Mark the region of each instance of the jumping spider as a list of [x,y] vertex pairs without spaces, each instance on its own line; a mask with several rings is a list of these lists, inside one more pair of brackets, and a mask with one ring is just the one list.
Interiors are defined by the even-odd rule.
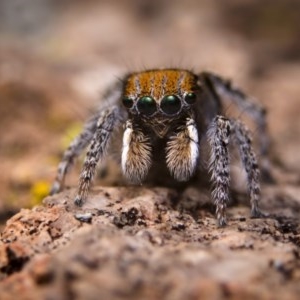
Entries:
[[194,174],[199,163],[199,153],[200,141],[206,137],[211,150],[209,168],[213,188],[212,197],[215,205],[218,224],[223,227],[226,223],[226,207],[229,200],[229,189],[230,181],[229,142],[231,136],[239,150],[242,162],[247,174],[247,180],[251,206],[251,214],[254,218],[259,216],[258,202],[260,197],[259,169],[256,157],[251,145],[251,141],[248,130],[240,121],[222,116],[221,97],[225,96],[235,103],[239,108],[249,114],[257,124],[260,134],[261,154],[265,156],[267,149],[267,142],[265,116],[265,110],[253,102],[240,90],[232,87],[229,81],[223,79],[217,75],[205,72],[198,74],[182,69],[154,69],[127,75],[122,82],[118,82],[107,94],[105,98],[109,104],[99,110],[86,124],[79,136],[75,138],[63,155],[63,159],[59,165],[56,179],[51,190],[51,194],[61,191],[66,174],[76,157],[89,145],[80,178],[77,195],[74,201],[79,207],[86,200],[98,161],[103,159],[108,147],[112,134],[117,128],[124,127],[121,160],[122,171],[126,178],[133,183],[140,183],[144,181],[152,164],[158,153],[163,153],[164,157],[163,161],[170,173],[177,181],[188,181]]

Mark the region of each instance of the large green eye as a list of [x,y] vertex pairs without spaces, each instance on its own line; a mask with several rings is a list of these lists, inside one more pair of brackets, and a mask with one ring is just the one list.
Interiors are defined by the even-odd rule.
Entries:
[[138,111],[143,114],[149,116],[156,112],[157,109],[155,100],[152,97],[148,96],[143,96],[138,100],[137,105]]
[[128,97],[124,96],[122,100],[123,105],[127,108],[131,108],[133,105],[133,99],[132,99]]
[[196,101],[197,97],[195,93],[191,92],[187,93],[186,93],[184,97],[185,102],[188,104],[194,104]]
[[181,108],[181,102],[179,98],[177,96],[173,95],[166,95],[162,100],[160,106],[162,110],[162,111],[169,115],[171,115],[175,114],[179,112]]

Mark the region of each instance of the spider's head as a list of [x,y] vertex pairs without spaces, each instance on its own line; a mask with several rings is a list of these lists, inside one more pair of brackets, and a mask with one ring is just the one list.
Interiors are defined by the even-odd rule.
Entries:
[[154,132],[160,137],[164,136],[175,121],[182,118],[186,118],[197,98],[197,76],[188,71],[175,69],[163,69],[161,70],[153,70],[130,74],[124,83],[122,102],[134,120],[137,120],[147,127],[151,127]]

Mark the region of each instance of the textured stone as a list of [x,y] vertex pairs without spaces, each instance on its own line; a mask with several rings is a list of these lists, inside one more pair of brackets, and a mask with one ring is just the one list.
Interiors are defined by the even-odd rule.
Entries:
[[[229,223],[226,228],[218,228],[210,208],[205,209],[196,203],[195,190],[188,188],[182,195],[170,189],[162,188],[151,189],[142,187],[118,188],[107,187],[93,190],[88,200],[82,208],[75,207],[71,201],[75,190],[69,190],[44,200],[44,205],[30,210],[23,210],[9,220],[3,232],[0,247],[0,257],[2,277],[0,284],[0,299],[14,299],[21,291],[24,299],[132,299],[219,299],[223,297],[230,299],[296,299],[299,292],[300,257],[299,244],[300,227],[295,206],[300,201],[292,198],[290,190],[268,187],[262,200],[262,207],[270,214],[270,218],[258,219],[249,219],[249,208],[241,203],[228,209]],[[283,198],[287,203],[286,207],[289,217],[283,217],[278,208]],[[79,222],[77,215],[90,216],[89,222]],[[189,198],[194,198],[194,205],[183,204]],[[272,195],[272,201],[267,202],[268,195]],[[204,200],[199,198],[199,204]]]

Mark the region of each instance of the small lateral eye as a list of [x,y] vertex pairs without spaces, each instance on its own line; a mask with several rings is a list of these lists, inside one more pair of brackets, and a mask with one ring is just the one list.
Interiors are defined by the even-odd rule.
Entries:
[[125,107],[127,108],[131,108],[133,105],[133,99],[130,98],[126,96],[122,98],[122,102]]
[[196,101],[197,97],[195,93],[193,92],[189,92],[185,94],[184,99],[187,104],[194,104]]
[[166,95],[162,100],[160,106],[163,112],[164,112],[169,115],[173,115],[179,112],[181,108],[181,102],[179,98],[175,95]]
[[137,108],[139,112],[145,115],[149,116],[155,113],[157,109],[155,100],[152,97],[148,96],[144,96],[140,98],[137,103]]

